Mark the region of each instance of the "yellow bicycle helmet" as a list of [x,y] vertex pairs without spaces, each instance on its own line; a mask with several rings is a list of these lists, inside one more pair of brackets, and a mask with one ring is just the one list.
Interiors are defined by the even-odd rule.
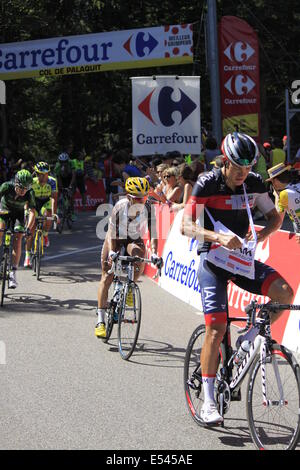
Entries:
[[34,171],[35,169],[36,173],[40,173],[45,174],[50,172],[50,167],[48,163],[46,162],[38,162],[34,167]]
[[127,178],[125,185],[125,191],[131,196],[139,198],[148,195],[149,191],[149,183],[147,179],[146,178],[138,177],[129,177],[131,178]]

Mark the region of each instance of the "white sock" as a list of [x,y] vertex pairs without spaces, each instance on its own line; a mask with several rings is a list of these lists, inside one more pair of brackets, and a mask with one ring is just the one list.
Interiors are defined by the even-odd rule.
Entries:
[[204,394],[204,404],[207,405],[210,403],[215,403],[214,390],[215,376],[210,376],[202,375],[203,388]]
[[98,323],[105,323],[105,315],[106,309],[97,308],[99,309],[97,309],[98,319]]

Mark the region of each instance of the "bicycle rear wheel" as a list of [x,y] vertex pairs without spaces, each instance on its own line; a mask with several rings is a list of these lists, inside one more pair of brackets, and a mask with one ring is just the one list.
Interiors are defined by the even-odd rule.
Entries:
[[7,278],[8,257],[8,256],[6,253],[3,256],[1,267],[1,299],[0,303],[1,307],[3,307],[4,301],[5,289]]
[[133,305],[126,305],[126,298],[129,286],[127,285],[123,293],[124,297],[122,303],[123,307],[122,311],[119,315],[118,326],[118,337],[119,351],[122,359],[127,360],[131,357],[137,343],[141,322],[141,312],[142,308],[141,301],[141,296],[139,288],[137,284],[131,283],[130,287],[132,291],[132,295]]
[[202,374],[201,369],[200,358],[205,336],[205,325],[200,325],[194,331],[190,339],[186,350],[184,366],[184,389],[187,406],[190,413],[195,422],[199,425],[204,425],[200,417],[200,413],[203,403]]
[[[255,445],[258,449],[275,450],[290,450],[295,448],[298,441],[300,429],[300,381],[299,366],[289,351],[281,345],[273,344],[272,350],[267,356],[264,362],[265,372],[263,370],[261,360],[259,356],[254,363],[251,369],[247,390],[247,416],[252,439]],[[262,374],[265,374],[266,396],[268,403],[264,403],[262,387]]]

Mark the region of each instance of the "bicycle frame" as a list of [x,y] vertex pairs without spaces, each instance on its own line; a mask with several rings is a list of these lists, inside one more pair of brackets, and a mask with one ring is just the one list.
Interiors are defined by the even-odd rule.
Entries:
[[[278,403],[282,406],[286,404],[283,394],[283,389],[276,361],[272,361],[280,396],[280,400],[275,402],[268,400],[267,396],[266,383],[265,364],[266,358],[272,344],[270,325],[269,311],[276,310],[299,310],[300,306],[296,305],[283,305],[274,303],[266,304],[259,304],[254,301],[250,304],[251,309],[249,309],[248,318],[242,317],[228,318],[227,329],[220,347],[221,351],[223,366],[218,377],[220,381],[224,381],[228,384],[231,396],[240,387],[258,352],[260,349],[260,358],[262,366],[262,390],[263,402],[265,406],[278,405]],[[247,321],[246,329],[249,329],[251,324],[260,327],[259,332],[242,362],[237,368],[233,377],[232,374],[234,367],[233,361],[235,354],[231,346],[230,327],[233,321]],[[267,318],[259,318],[255,319],[255,314],[257,309],[267,311]]]

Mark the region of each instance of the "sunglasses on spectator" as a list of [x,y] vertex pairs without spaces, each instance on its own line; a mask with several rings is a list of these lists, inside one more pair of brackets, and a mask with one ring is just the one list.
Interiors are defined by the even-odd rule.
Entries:
[[175,175],[166,175],[165,174],[164,179],[168,179],[172,177],[173,176]]

